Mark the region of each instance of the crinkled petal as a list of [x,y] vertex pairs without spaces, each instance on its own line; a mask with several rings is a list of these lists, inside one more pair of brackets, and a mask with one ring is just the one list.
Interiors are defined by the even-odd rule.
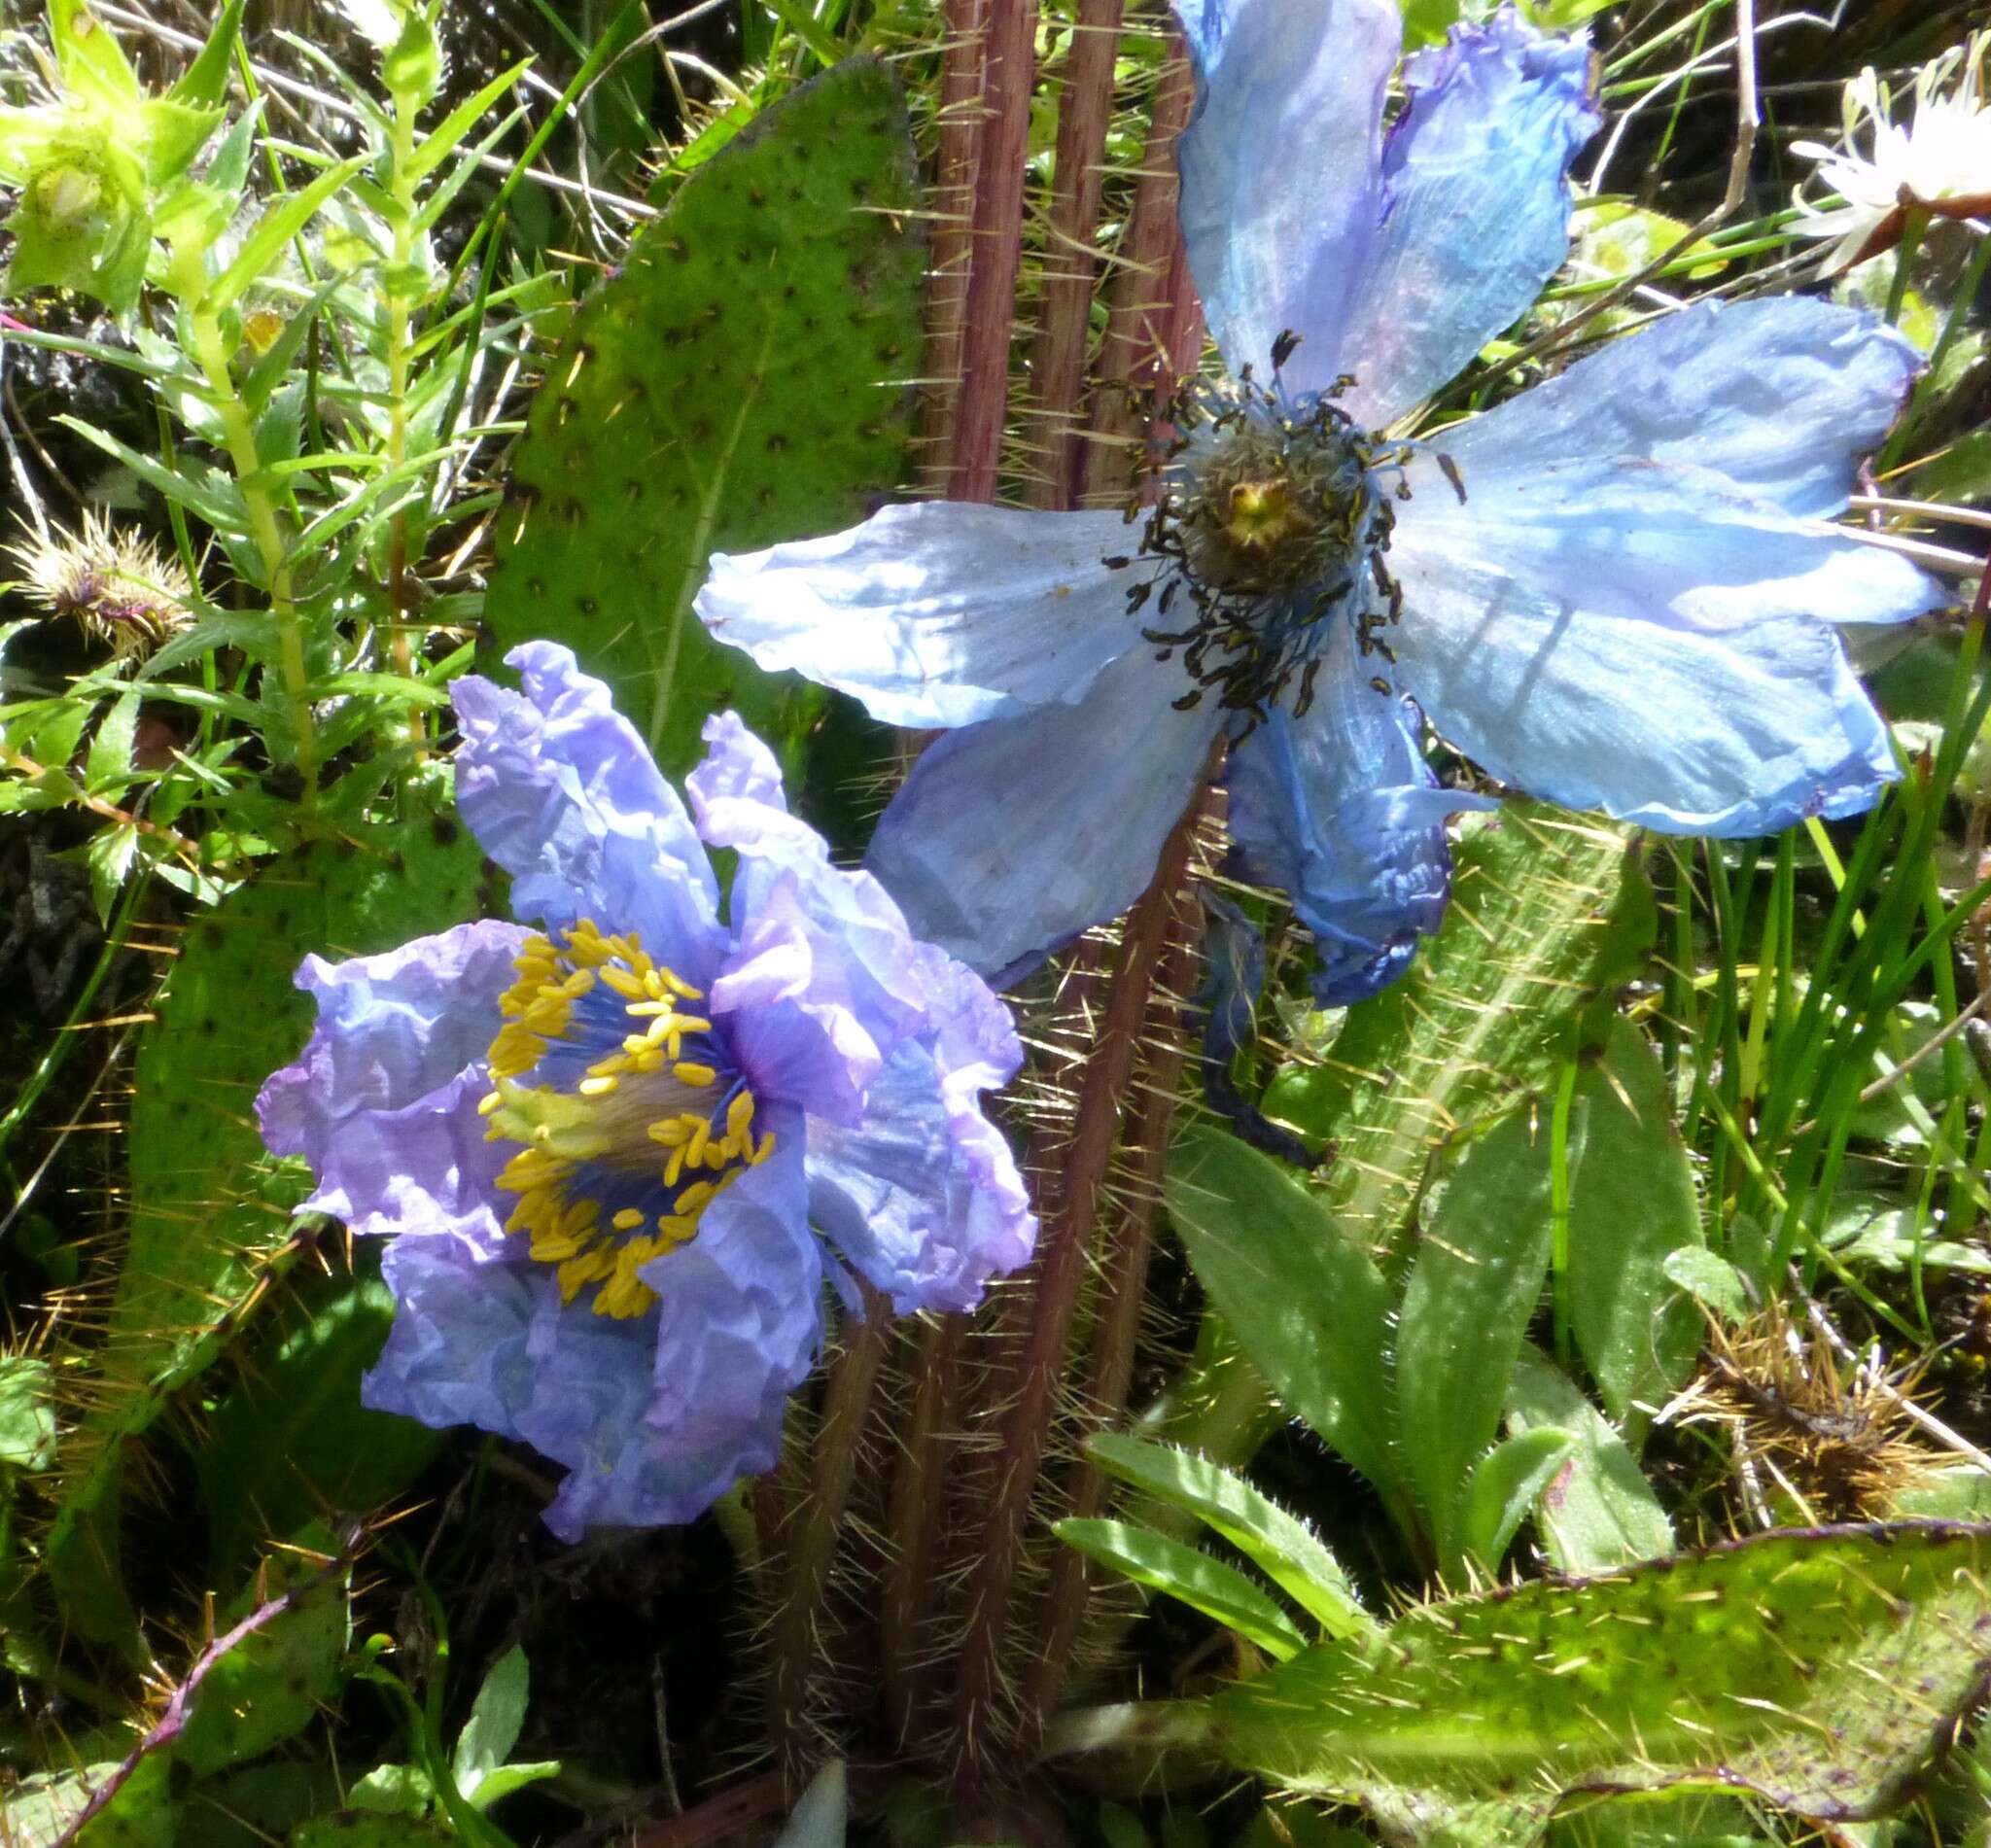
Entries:
[[[1946,604],[1948,589],[1896,553],[1867,544],[1826,522],[1793,518],[1711,470],[1634,459],[1536,460],[1532,468],[1515,467],[1508,458],[1462,474],[1468,498],[1462,506],[1435,465],[1421,457],[1409,472],[1414,497],[1399,514],[1389,563],[1430,552],[1514,575],[1550,600],[1606,614],[1713,632],[1794,614],[1829,622],[1876,623],[1903,621]],[[1425,625],[1407,615],[1404,637],[1414,651],[1425,642]],[[1415,694],[1421,682],[1413,672],[1404,682]]]
[[896,1311],[972,1309],[990,1277],[1023,1266],[1033,1248],[1037,1224],[1008,1144],[981,1111],[981,1094],[1005,1084],[1022,1063],[1022,1050],[1007,1011],[979,978],[939,951],[926,953],[928,993],[934,997],[933,1029],[926,1041],[899,1047],[869,1088],[862,1120],[850,1128],[812,1119],[808,1154],[811,1217],[856,1271],[891,1299]]
[[924,940],[937,944],[977,971],[991,975],[1030,963],[1129,905],[1151,880],[1163,842],[1196,788],[1221,719],[1211,700],[1187,713],[1171,707],[1186,685],[1181,668],[1141,651],[1105,670],[1084,701],[948,733],[926,750],[879,823],[866,860]]
[[502,1243],[502,1214],[492,1211],[490,1188],[503,1160],[487,1141],[475,1107],[489,1088],[481,1062],[500,1025],[499,998],[513,978],[513,959],[527,931],[514,924],[481,921],[415,941],[387,954],[333,963],[309,956],[297,973],[297,984],[318,1001],[318,1023],[301,1056],[267,1080],[256,1103],[263,1139],[275,1153],[305,1157],[319,1182],[309,1206],[337,1216],[362,1235],[452,1232],[491,1253]]
[[1394,0],[1175,0],[1200,88],[1194,114],[1178,143],[1181,223],[1194,276],[1212,331],[1233,373],[1249,364],[1265,378],[1278,335],[1291,331],[1303,340],[1282,375],[1290,392],[1323,390],[1337,377],[1351,307],[1367,284],[1380,203],[1380,124],[1386,87],[1401,45],[1401,17]]
[[1391,129],[1382,155],[1380,222],[1359,290],[1348,310],[1337,366],[1356,379],[1344,403],[1360,424],[1383,426],[1451,380],[1490,339],[1520,317],[1567,256],[1571,206],[1567,168],[1601,122],[1591,93],[1589,50],[1582,38],[1540,34],[1506,6],[1485,26],[1456,25],[1444,46],[1413,55],[1404,67],[1408,105]]
[[808,1227],[802,1125],[791,1117],[780,1123],[776,1153],[724,1191],[705,1211],[696,1238],[643,1268],[642,1275],[661,1299],[653,1313],[624,1323],[572,1308],[537,1323],[533,1346],[536,1391],[520,1422],[523,1437],[571,1470],[545,1518],[556,1535],[575,1540],[589,1526],[678,1523],[695,1518],[739,1480],[774,1466],[786,1398],[814,1365],[822,1331],[821,1254]]
[[856,697],[881,722],[944,729],[1080,698],[1104,665],[1139,643],[1140,617],[1128,611],[1126,577],[1101,566],[1103,557],[1134,553],[1138,540],[1116,511],[1052,512],[938,502],[887,506],[862,525],[841,534],[739,556],[716,554],[694,606],[716,639],[743,649],[767,671],[791,670]]
[[924,1028],[927,1014],[919,977],[920,955],[900,909],[872,875],[834,868],[821,836],[786,810],[777,761],[733,713],[712,716],[703,728],[710,754],[686,781],[702,838],[739,855],[729,902],[738,947],[712,986],[711,1008],[732,1019],[734,1043],[759,1095],[787,1098],[813,1113],[855,1122],[864,1090],[888,1051]]
[[1637,616],[1637,579],[1652,567],[1634,549],[1616,564],[1600,558],[1595,597],[1561,598],[1513,569],[1483,543],[1443,549],[1420,528],[1416,544],[1393,547],[1390,563],[1407,593],[1406,614],[1392,637],[1399,678],[1442,733],[1494,775],[1537,796],[1670,831],[1739,835],[1772,832],[1809,816],[1839,817],[1866,809],[1895,771],[1887,731],[1850,672],[1834,630],[1807,614],[1778,613],[1710,628]]
[[1707,467],[1792,515],[1829,515],[1843,508],[1854,486],[1857,461],[1879,448],[1923,363],[1911,344],[1872,314],[1807,297],[1784,296],[1733,303],[1705,301],[1607,345],[1563,372],[1439,437],[1476,497],[1510,477],[1525,477],[1546,465],[1598,463],[1622,458]]
[[1296,915],[1316,937],[1313,994],[1322,1005],[1347,1005],[1378,991],[1403,972],[1422,936],[1438,928],[1450,894],[1450,857],[1443,821],[1451,810],[1485,805],[1482,799],[1440,788],[1416,743],[1415,714],[1399,699],[1378,692],[1358,670],[1352,641],[1344,635],[1317,680],[1315,703],[1296,719],[1281,706],[1232,750],[1228,764],[1229,828],[1242,878],[1290,893]]
[[534,1364],[528,1347],[535,1322],[557,1310],[558,1291],[552,1272],[541,1266],[485,1262],[458,1240],[445,1238],[397,1238],[383,1253],[382,1271],[397,1305],[388,1340],[361,1388],[364,1405],[411,1417],[437,1429],[468,1423],[504,1437],[520,1437],[519,1417],[534,1396]]
[[512,906],[516,915],[561,929],[587,916],[609,930],[639,929],[647,952],[696,982],[710,970],[718,949],[716,884],[681,802],[664,780],[633,727],[613,708],[606,685],[579,672],[571,651],[550,643],[529,643],[506,656],[524,680],[523,696],[473,675],[458,680],[451,690],[465,741],[457,758],[458,807],[488,854],[513,875]]

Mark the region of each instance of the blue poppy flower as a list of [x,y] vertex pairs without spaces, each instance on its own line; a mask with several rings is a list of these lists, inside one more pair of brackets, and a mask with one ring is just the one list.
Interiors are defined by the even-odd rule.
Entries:
[[[1029,1258],[1036,1226],[1011,1154],[979,1102],[1018,1069],[1022,1052],[1006,1009],[969,969],[913,934],[875,878],[831,867],[821,838],[786,810],[775,758],[730,713],[707,721],[708,758],[687,780],[689,814],[600,684],[563,647],[533,643],[512,652],[524,695],[470,676],[452,689],[465,739],[456,763],[459,809],[488,854],[511,874],[515,923],[480,922],[339,964],[308,958],[297,980],[318,1001],[318,1027],[299,1060],[269,1079],[257,1103],[265,1142],[278,1154],[304,1156],[319,1181],[309,1206],[391,1240],[382,1262],[398,1309],[365,1402],[439,1427],[466,1422],[527,1443],[570,1470],[545,1518],[566,1539],[592,1525],[681,1522],[775,1459],[785,1402],[819,1353],[825,1277],[855,1302],[854,1272],[902,1311],[972,1308],[988,1279]],[[730,849],[738,865],[723,907],[707,848]]]
[[1389,435],[1525,310],[1567,254],[1570,160],[1598,126],[1583,42],[1535,32],[1510,9],[1404,65],[1405,106],[1384,130],[1384,102],[1401,37],[1395,0],[1175,0],[1200,87],[1180,148],[1182,229],[1210,325],[1232,377],[1198,388],[1155,509],[1058,513],[935,503],[889,507],[853,532],[715,561],[697,608],[716,637],[857,697],[880,720],[941,729],[882,819],[868,862],[924,933],[986,972],[1021,967],[1133,901],[1222,736],[1231,835],[1244,876],[1286,891],[1320,948],[1315,992],[1324,1003],[1355,1000],[1392,979],[1442,916],[1450,883],[1444,818],[1475,799],[1437,786],[1420,744],[1425,723],[1505,784],[1664,830],[1740,836],[1864,809],[1895,772],[1887,732],[1849,669],[1834,624],[1896,622],[1942,605],[1945,591],[1911,566],[1829,525],[1913,382],[1916,353],[1873,317],[1806,298],[1698,305],[1616,342],[1499,407],[1415,442]]

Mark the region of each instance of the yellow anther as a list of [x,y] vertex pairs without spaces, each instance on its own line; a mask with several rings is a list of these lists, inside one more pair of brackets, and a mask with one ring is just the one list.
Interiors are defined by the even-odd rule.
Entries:
[[716,1083],[718,1075],[716,1068],[703,1063],[688,1061],[681,1061],[673,1065],[673,1075],[685,1084],[698,1089],[708,1088]]
[[610,964],[600,968],[600,979],[615,993],[630,1000],[636,1000],[644,995],[646,992],[644,982],[625,969]]
[[705,1119],[697,1119],[685,1150],[686,1161],[694,1165],[702,1163],[706,1145],[711,1133],[711,1123]]
[[755,1102],[751,1092],[743,1089],[728,1106],[726,1118],[727,1141],[736,1148],[751,1147],[751,1137],[748,1132],[754,1114]]
[[625,1232],[631,1231],[645,1223],[646,1215],[641,1209],[630,1207],[618,1210],[613,1216],[611,1223],[614,1230]]
[[577,1094],[583,1097],[600,1097],[611,1094],[617,1089],[619,1081],[615,1075],[595,1075],[582,1079],[576,1087]]
[[685,999],[703,999],[705,992],[691,985],[667,966],[659,971],[664,982],[676,995]]
[[677,1213],[681,1216],[694,1217],[716,1197],[717,1190],[711,1182],[699,1181],[687,1186],[679,1197],[676,1203]]
[[497,1109],[502,1101],[501,1094],[494,1090],[486,1094],[477,1106],[478,1113],[483,1116],[488,1116]]
[[679,1183],[686,1159],[686,1146],[681,1144],[673,1149],[666,1164],[664,1178],[666,1186],[675,1188]]
[[679,1146],[688,1139],[690,1131],[682,1117],[676,1117],[659,1120],[650,1124],[646,1131],[648,1138],[668,1148]]
[[753,1165],[757,1165],[768,1159],[775,1146],[776,1136],[774,1132],[770,1131],[764,1133],[755,1152],[751,1159]]

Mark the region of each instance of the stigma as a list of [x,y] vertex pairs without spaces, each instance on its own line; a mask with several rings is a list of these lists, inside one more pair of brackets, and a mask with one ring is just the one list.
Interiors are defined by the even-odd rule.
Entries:
[[501,998],[502,1025],[487,1053],[493,1087],[478,1108],[489,1121],[486,1139],[518,1143],[496,1184],[518,1198],[505,1230],[527,1239],[530,1258],[555,1267],[563,1304],[592,1289],[594,1312],[623,1319],[645,1313],[658,1299],[639,1273],[642,1266],[695,1238],[701,1216],[718,1195],[774,1152],[775,1133],[755,1128],[756,1101],[712,1020],[696,1009],[704,994],[645,951],[636,932],[607,935],[589,919],[561,933],[529,936],[514,960],[514,982]]
[[1351,380],[1341,380],[1327,392],[1297,399],[1254,383],[1248,367],[1238,380],[1197,381],[1167,408],[1177,436],[1166,454],[1160,502],[1147,510],[1139,557],[1106,562],[1141,570],[1129,590],[1130,609],[1156,608],[1156,624],[1141,631],[1164,661],[1179,655],[1191,684],[1176,705],[1187,710],[1210,696],[1250,727],[1289,691],[1295,716],[1307,710],[1332,617],[1355,623],[1366,654],[1388,646],[1376,639],[1394,619],[1402,598],[1383,561],[1411,450],[1357,427],[1337,403]]

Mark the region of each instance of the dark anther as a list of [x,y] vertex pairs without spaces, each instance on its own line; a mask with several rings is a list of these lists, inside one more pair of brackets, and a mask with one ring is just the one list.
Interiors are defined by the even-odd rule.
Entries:
[[1379,676],[1372,678],[1370,683],[1373,689],[1381,694],[1388,695],[1392,690],[1386,680]]
[[1133,561],[1128,555],[1108,555],[1101,560],[1102,565],[1109,570],[1120,570],[1129,567]]
[[1127,596],[1127,608],[1130,614],[1140,610],[1148,600],[1153,591],[1153,579],[1139,581],[1130,586]]
[[1203,696],[1203,690],[1199,685],[1171,702],[1172,709],[1179,711],[1191,711],[1200,704]]
[[1274,341],[1271,355],[1275,374],[1279,372],[1302,341],[1302,335],[1289,329],[1280,332]]
[[1453,488],[1461,505],[1466,503],[1467,495],[1462,476],[1452,457],[1438,451],[1436,458],[1441,469]]

